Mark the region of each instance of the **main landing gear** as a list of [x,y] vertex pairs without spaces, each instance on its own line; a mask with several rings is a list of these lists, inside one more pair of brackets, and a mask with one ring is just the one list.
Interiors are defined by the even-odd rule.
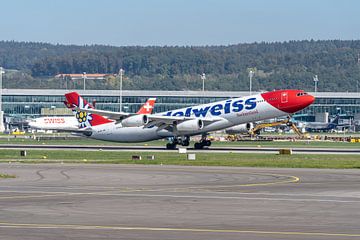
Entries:
[[168,143],[167,142],[166,148],[169,149],[175,149],[177,144],[181,145],[182,146],[189,146],[190,142],[190,137],[188,136],[184,136],[180,137],[176,137],[172,138],[172,141]]
[[200,141],[200,142],[195,143],[194,146],[195,149],[203,149],[206,145],[207,147],[211,146],[211,141],[206,138],[207,135],[203,135]]
[[[167,149],[175,149],[176,147],[176,145],[187,146],[185,147],[189,146],[190,141],[190,137],[188,136],[183,136],[181,137],[175,137],[171,139],[171,140],[166,146]],[[202,149],[206,146],[207,147],[211,146],[211,141],[206,138],[207,135],[203,135],[200,141],[195,143],[194,146],[195,149]]]

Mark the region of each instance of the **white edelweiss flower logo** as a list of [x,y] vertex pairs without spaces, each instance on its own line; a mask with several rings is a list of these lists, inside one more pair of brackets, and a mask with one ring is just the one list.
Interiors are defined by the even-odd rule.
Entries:
[[[79,127],[81,128],[90,127],[92,126],[90,121],[93,119],[91,113],[84,112],[78,111],[76,111],[76,117],[79,123]],[[79,108],[83,109],[87,109],[89,108],[89,104],[87,103],[85,106],[84,101],[80,96],[79,98]]]

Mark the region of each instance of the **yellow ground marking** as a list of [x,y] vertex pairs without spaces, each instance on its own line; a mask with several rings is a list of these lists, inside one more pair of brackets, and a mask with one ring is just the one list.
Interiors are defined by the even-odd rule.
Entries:
[[190,187],[169,188],[159,189],[137,189],[129,190],[134,192],[139,191],[173,191],[188,190],[195,189],[193,190],[199,189],[197,190],[204,189],[211,189],[222,188],[243,187],[266,186],[281,184],[293,183],[297,183],[300,182],[300,178],[295,176],[282,175],[276,174],[267,174],[251,173],[249,174],[264,176],[265,176],[285,177],[289,179],[279,181],[269,182],[252,183],[244,184],[223,185],[215,185],[209,186],[211,185],[205,185],[207,186],[202,185]]
[[[72,192],[53,192],[48,194],[44,194],[44,192],[34,191],[38,193],[37,195],[30,195],[12,196],[6,196],[0,197],[0,201],[2,199],[23,199],[34,198],[53,197],[58,197],[82,195],[112,195],[116,194],[116,191],[109,191],[91,192],[76,193]],[[30,193],[34,193],[32,192],[27,192]]]
[[[275,185],[279,184],[296,183],[300,182],[300,178],[295,176],[283,175],[278,174],[262,173],[243,173],[244,174],[248,174],[264,176],[281,177],[285,177],[289,179],[284,180],[271,182],[251,183],[246,184],[224,185],[206,186],[202,185],[190,187],[171,188],[157,189],[149,189],[143,188],[133,189],[129,188],[118,190],[120,189],[115,189],[112,191],[106,191],[81,193],[63,192],[56,192],[40,195],[32,195],[10,196],[1,196],[0,199],[18,199],[35,198],[50,197],[72,195],[99,195],[108,193],[109,194],[121,191],[122,192],[138,192],[145,191],[149,192],[164,191],[178,191],[176,192],[190,190],[212,189],[221,188],[242,187],[265,186]],[[227,173],[240,174],[242,173],[227,172],[221,172],[217,171],[211,172],[208,173]]]
[[115,189],[111,191],[89,192],[85,193],[59,192],[55,192],[47,194],[39,195],[32,195],[10,196],[1,196],[0,199],[19,199],[36,198],[49,197],[77,195],[94,195],[109,194],[119,192],[138,192],[145,191],[149,192],[164,191],[184,191],[194,189],[194,190],[201,189],[209,189],[237,187],[263,186],[267,186],[272,185],[290,183],[297,183],[300,181],[300,177],[292,176],[273,174],[255,174],[264,176],[265,175],[269,176],[286,177],[290,179],[286,180],[272,182],[243,184],[229,185],[203,186],[186,187],[180,188],[176,188],[154,189],[147,189],[143,188],[135,189]]
[[49,197],[62,196],[71,195],[71,193],[60,193],[56,194],[48,194],[40,195],[42,194],[34,195],[30,195],[14,196],[8,196],[0,197],[0,199],[21,199],[38,198]]
[[181,228],[174,228],[152,227],[142,227],[120,226],[113,226],[91,225],[53,224],[44,224],[16,223],[0,222],[0,228],[14,228],[53,229],[61,229],[84,230],[119,230],[142,231],[152,231],[175,232],[193,232],[216,233],[223,233],[246,234],[251,234],[274,235],[287,235],[312,236],[335,237],[360,237],[360,233],[338,233],[316,232],[310,232],[288,231],[272,231],[250,230],[224,229],[215,229]]

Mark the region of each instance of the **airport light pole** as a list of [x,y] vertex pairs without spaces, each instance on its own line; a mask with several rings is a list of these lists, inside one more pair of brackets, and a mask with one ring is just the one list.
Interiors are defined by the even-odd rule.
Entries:
[[[67,90],[67,83],[66,79],[64,75],[62,75],[62,78],[65,85],[65,89]],[[60,88],[61,88],[61,87],[60,86]]]
[[3,87],[2,88],[3,73],[6,73],[4,72],[2,67],[0,67],[0,114],[2,110],[2,89]]
[[252,79],[254,75],[255,72],[251,69],[250,68],[249,75],[249,82],[250,80],[249,87],[249,95],[253,94],[252,93]]
[[0,132],[3,132],[5,130],[4,125],[3,119],[2,102],[2,87],[3,89],[2,83],[2,79],[3,73],[5,73],[2,67],[0,67]]
[[122,110],[122,98],[123,92],[122,92],[123,76],[124,71],[121,67],[119,71],[120,80],[120,84],[119,89],[120,87],[119,91],[120,89],[119,96],[119,103],[120,113]]
[[318,83],[319,79],[318,81],[318,77],[316,74],[313,79],[314,83],[315,92],[317,92],[317,87]]
[[83,89],[85,92],[86,88],[86,81],[87,75],[86,77],[86,72],[83,72]]
[[[358,53],[357,63],[360,70],[360,53]],[[359,80],[357,80],[357,89],[356,91],[358,94],[359,90]]]
[[68,81],[70,77],[71,76],[66,75],[63,75],[63,78],[65,82],[65,87],[67,91],[68,88]]
[[205,86],[206,74],[204,73],[203,72],[201,76],[202,84],[202,91],[204,94]]

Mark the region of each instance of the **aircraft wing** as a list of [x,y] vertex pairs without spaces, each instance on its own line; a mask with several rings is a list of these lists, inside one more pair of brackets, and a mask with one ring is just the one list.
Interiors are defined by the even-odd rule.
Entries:
[[168,126],[176,124],[182,122],[191,120],[198,119],[202,120],[205,124],[207,124],[218,121],[222,120],[224,119],[220,117],[204,118],[189,117],[179,116],[174,116],[154,115],[147,115],[148,122],[145,126],[145,127],[158,126]]
[[117,112],[101,110],[92,108],[75,108],[78,110],[82,112],[85,112],[97,114],[108,118],[117,121],[119,121],[130,116],[142,114],[151,114],[152,110],[153,110],[156,99],[157,98],[150,98],[144,103],[146,104],[142,105],[138,112],[136,114],[134,113]]

